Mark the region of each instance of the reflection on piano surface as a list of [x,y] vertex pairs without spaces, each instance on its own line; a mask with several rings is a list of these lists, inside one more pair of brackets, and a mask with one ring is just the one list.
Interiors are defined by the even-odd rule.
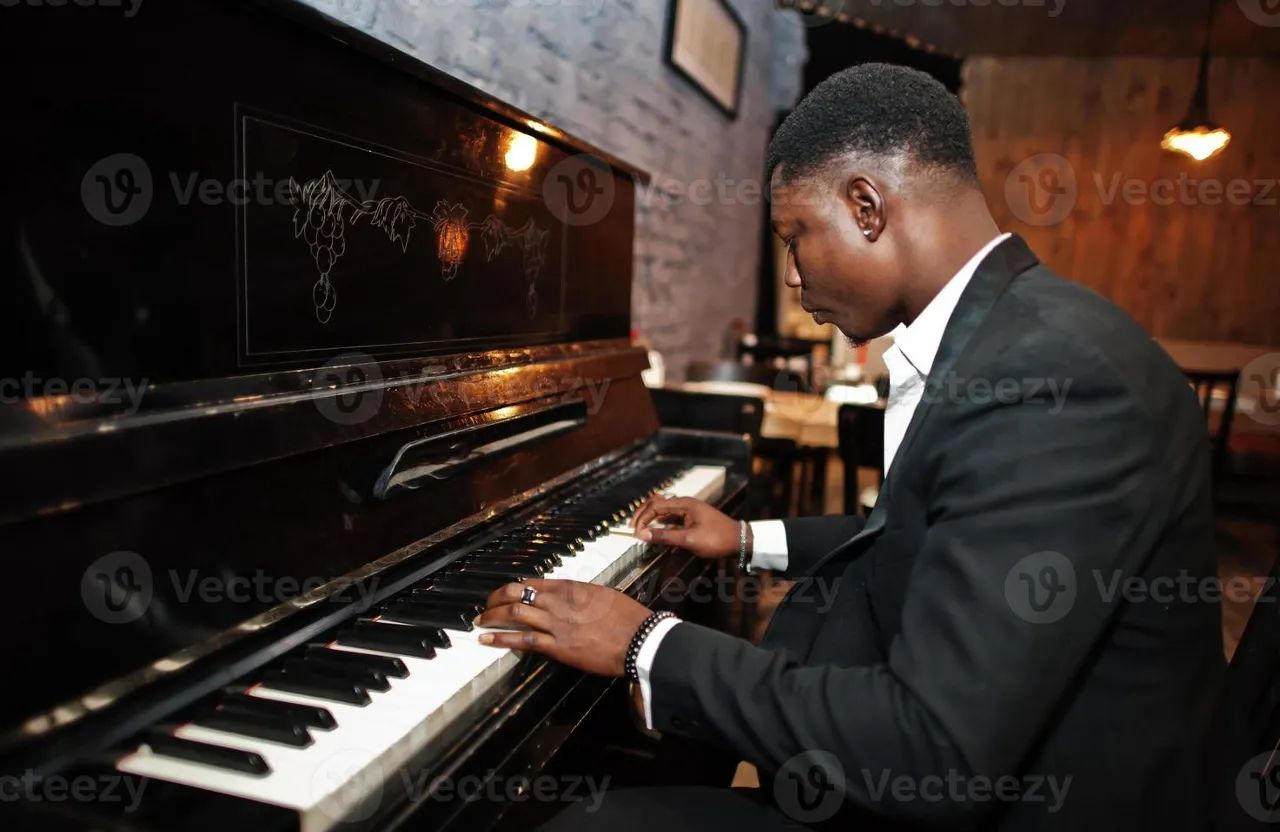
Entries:
[[[641,376],[646,356],[628,343],[635,184],[644,174],[289,0],[189,0],[122,17],[98,7],[63,16],[32,6],[9,10],[0,40],[46,44],[29,66],[32,83],[6,87],[8,109],[27,125],[0,138],[22,165],[0,210],[6,296],[13,311],[0,376],[32,380],[18,402],[0,409],[0,464],[13,487],[0,512],[9,586],[25,590],[2,607],[3,661],[27,682],[12,686],[0,724],[0,776],[25,778],[21,799],[0,805],[6,829],[480,829],[511,822],[523,793],[509,784],[570,767],[605,779],[614,755],[652,754],[652,742],[630,723],[623,685],[479,643],[473,620],[488,592],[513,579],[560,577],[615,586],[650,605],[706,618],[720,612],[687,599],[709,564],[643,544],[620,526],[655,489],[705,498],[734,513],[743,501],[749,449],[737,438],[660,429]],[[452,788],[463,779],[502,784],[495,799],[460,800]],[[88,784],[81,799],[39,799],[53,782]],[[411,245],[415,226],[431,244]]]

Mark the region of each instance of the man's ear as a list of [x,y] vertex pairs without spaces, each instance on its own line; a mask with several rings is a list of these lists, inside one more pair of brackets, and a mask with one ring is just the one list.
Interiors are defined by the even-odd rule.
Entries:
[[885,202],[880,190],[874,182],[866,177],[858,176],[850,179],[846,187],[845,200],[855,225],[868,241],[874,242],[884,230],[886,220],[885,211]]

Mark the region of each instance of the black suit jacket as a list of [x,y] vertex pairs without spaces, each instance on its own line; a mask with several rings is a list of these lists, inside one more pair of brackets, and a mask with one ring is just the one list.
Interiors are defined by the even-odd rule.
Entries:
[[[1182,372],[1144,330],[1108,300],[1047,270],[1016,235],[996,247],[980,264],[946,328],[928,383],[870,518],[825,517],[786,521],[790,576],[799,580],[777,611],[761,647],[693,624],[680,624],[665,637],[652,664],[652,711],[656,729],[720,744],[761,768],[764,786],[816,761],[850,805],[914,824],[1018,830],[1203,829],[1202,739],[1225,672],[1212,550],[1208,443],[1201,410]],[[795,814],[798,821],[823,820],[810,801]]]

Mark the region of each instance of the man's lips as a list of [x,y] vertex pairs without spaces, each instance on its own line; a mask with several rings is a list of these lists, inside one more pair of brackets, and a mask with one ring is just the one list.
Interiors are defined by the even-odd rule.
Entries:
[[800,305],[802,309],[813,317],[815,323],[822,325],[828,323],[831,319],[830,313],[826,310],[820,307],[813,305],[807,295],[802,294],[800,298]]

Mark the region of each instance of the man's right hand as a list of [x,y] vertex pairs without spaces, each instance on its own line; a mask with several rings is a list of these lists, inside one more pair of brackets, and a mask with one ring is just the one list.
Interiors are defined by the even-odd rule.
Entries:
[[[674,546],[685,549],[699,557],[712,559],[738,555],[740,547],[740,523],[702,501],[692,498],[669,498],[655,494],[635,514],[632,525],[640,539],[656,544]],[[666,524],[680,523],[680,528],[648,528],[649,524],[656,521]],[[752,535],[748,527],[748,554],[752,543]]]

